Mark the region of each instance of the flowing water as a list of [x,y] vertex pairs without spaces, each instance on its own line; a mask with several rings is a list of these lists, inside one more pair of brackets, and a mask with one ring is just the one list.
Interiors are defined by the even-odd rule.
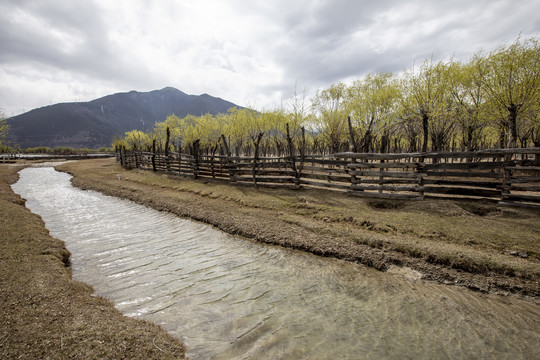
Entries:
[[186,343],[190,359],[487,359],[540,359],[540,306],[527,301],[477,293],[456,287],[416,282],[347,262],[252,242],[225,234],[206,225],[182,219],[123,200],[73,188],[70,183],[70,176],[50,168],[28,168],[21,171],[19,180],[12,188],[27,200],[27,207],[43,218],[52,235],[64,241],[71,252],[74,278],[92,285],[98,294],[112,300],[123,314],[157,323]]

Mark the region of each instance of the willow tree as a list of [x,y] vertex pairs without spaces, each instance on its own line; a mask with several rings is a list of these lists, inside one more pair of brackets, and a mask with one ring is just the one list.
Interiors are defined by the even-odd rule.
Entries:
[[487,94],[482,87],[480,79],[472,62],[466,63],[450,63],[449,70],[451,74],[448,79],[450,83],[450,90],[454,102],[453,115],[461,133],[461,146],[470,152],[479,148],[483,131],[489,124],[486,109]]
[[520,139],[522,147],[526,147],[529,139],[531,139],[532,145],[536,147],[540,147],[540,101],[523,112],[522,116],[523,128],[521,135],[517,135]]
[[423,135],[422,152],[426,152],[428,148],[430,126],[433,127],[431,123],[438,119],[440,126],[436,126],[439,133],[445,128],[448,123],[446,121],[449,110],[450,84],[448,77],[450,75],[449,68],[449,64],[442,62],[434,63],[432,57],[424,61],[421,66],[417,69],[413,67],[404,72],[401,84],[401,102],[406,114],[416,114],[421,122]]
[[[360,80],[356,80],[351,86],[347,88],[346,105],[347,111],[351,117],[351,129],[349,130],[352,144],[353,142],[354,151],[359,151],[368,152],[372,146],[378,131],[380,133],[381,149],[381,153],[386,151],[390,133],[396,119],[396,107],[399,96],[399,90],[392,73],[383,73],[369,74],[364,78]],[[357,134],[360,133],[361,137]]]
[[235,150],[236,154],[239,155],[242,153],[247,155],[253,150],[258,151],[259,146],[263,136],[267,129],[265,125],[265,122],[257,111],[251,109],[245,108],[240,109],[236,108],[229,109],[229,121],[228,125],[224,130],[231,138],[232,146]]
[[0,111],[0,149],[8,148],[4,145],[4,142],[6,138],[10,128],[9,124],[7,124],[5,112],[1,108]]
[[474,62],[482,87],[486,91],[500,116],[506,119],[505,123],[508,137],[507,144],[508,148],[515,147],[517,143],[519,122],[522,121],[522,115],[536,108],[540,99],[540,48],[537,40],[532,38],[522,42],[519,38],[513,43],[499,48],[486,55],[479,53],[475,55]]
[[165,127],[170,129],[170,143],[176,148],[180,148],[183,141],[182,132],[182,128],[184,123],[184,119],[179,117],[174,114],[170,114],[172,115],[168,115],[165,121]]
[[125,133],[124,139],[128,149],[131,149],[135,151],[142,151],[144,150],[149,151],[152,147],[152,141],[148,135],[148,134],[138,130],[133,130]]
[[314,125],[331,153],[339,152],[343,143],[345,143],[347,138],[347,114],[344,102],[346,94],[346,86],[342,83],[332,85],[327,89],[317,92],[315,96],[312,100],[312,108],[315,113],[315,125]]

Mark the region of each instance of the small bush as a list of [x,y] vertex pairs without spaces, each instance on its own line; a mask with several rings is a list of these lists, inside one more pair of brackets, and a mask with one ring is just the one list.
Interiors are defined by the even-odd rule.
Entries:
[[76,153],[76,150],[70,147],[66,147],[60,146],[59,147],[55,147],[53,150],[53,153],[65,155],[71,155]]

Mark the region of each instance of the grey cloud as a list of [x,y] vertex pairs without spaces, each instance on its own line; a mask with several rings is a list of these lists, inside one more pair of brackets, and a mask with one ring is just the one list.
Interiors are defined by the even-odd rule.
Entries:
[[[507,41],[514,41],[521,30],[525,37],[540,32],[540,4],[532,0],[515,1],[467,0],[440,1],[424,0],[401,1],[332,0],[304,1],[278,0],[274,1],[240,0],[227,2],[232,14],[238,14],[238,22],[249,17],[257,28],[243,39],[235,38],[200,41],[198,37],[191,38],[191,29],[182,28],[181,23],[190,17],[189,8],[174,2],[128,2],[137,31],[145,37],[139,42],[130,37],[129,28],[120,34],[136,44],[122,49],[109,37],[110,26],[123,16],[104,10],[92,1],[54,0],[0,0],[0,66],[5,70],[24,65],[45,73],[52,70],[68,73],[67,77],[80,78],[106,83],[111,87],[141,89],[151,89],[171,85],[186,89],[184,81],[194,81],[197,88],[206,87],[201,92],[209,92],[208,86],[246,93],[245,89],[234,90],[229,79],[240,79],[235,87],[247,86],[242,78],[268,79],[259,81],[249,92],[255,94],[261,91],[268,99],[277,93],[290,93],[295,84],[315,90],[346,79],[359,78],[368,72],[383,71],[398,72],[432,55],[436,60],[454,55],[459,58],[471,56],[474,51],[493,48]],[[171,56],[159,62],[194,68],[187,73],[169,74],[159,68],[151,68],[128,54],[131,50],[161,42],[166,49],[159,56]],[[216,78],[204,78],[204,71],[217,69],[227,69],[227,80]],[[171,28],[154,34],[152,26],[166,26]],[[16,23],[13,17],[26,13],[26,21]],[[258,68],[275,74],[254,74]],[[225,98],[234,98],[235,94],[218,94]],[[284,74],[280,80],[277,73]]]
[[[491,46],[500,44],[501,38],[510,41],[517,37],[519,26],[532,27],[527,24],[520,24],[520,19],[531,18],[530,24],[535,23],[531,3],[516,5],[511,2],[495,3],[486,0],[478,2],[462,1],[442,2],[422,1],[406,2],[396,1],[374,2],[343,1],[325,1],[306,12],[306,18],[290,31],[276,49],[276,60],[286,68],[286,82],[291,79],[318,84],[328,84],[352,77],[360,77],[366,73],[377,71],[387,71],[398,72],[433,55],[436,59],[452,57],[468,57],[478,50],[480,44]],[[387,29],[391,29],[393,37],[382,50],[377,51],[366,40],[375,41],[385,34]],[[354,36],[357,31],[366,31],[368,39]],[[480,16],[487,13],[485,17]]]
[[[55,68],[61,71],[67,70],[79,75],[98,80],[145,84],[151,82],[151,77],[144,75],[148,70],[139,66],[137,62],[124,58],[122,54],[116,50],[114,44],[109,41],[107,34],[107,25],[102,19],[103,15],[98,7],[91,2],[55,1],[28,1],[16,2],[10,7],[3,6],[0,16],[0,26],[3,30],[0,34],[0,63],[7,64],[13,63],[20,64],[27,63],[37,67],[48,68]],[[15,22],[14,17],[17,12],[32,21],[24,22]]]

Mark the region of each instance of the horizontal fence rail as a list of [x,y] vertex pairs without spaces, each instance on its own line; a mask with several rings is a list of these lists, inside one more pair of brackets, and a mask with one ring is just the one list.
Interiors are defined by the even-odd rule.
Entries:
[[358,197],[392,199],[423,199],[427,197],[442,197],[497,200],[500,205],[530,207],[540,207],[540,148],[496,149],[471,152],[411,153],[378,154],[374,153],[339,153],[327,156],[313,155],[277,157],[260,157],[212,155],[193,156],[188,154],[140,152],[120,150],[116,152],[117,160],[126,168],[138,168],[170,173],[188,177],[221,179],[232,183],[268,186],[282,186],[327,189]]

